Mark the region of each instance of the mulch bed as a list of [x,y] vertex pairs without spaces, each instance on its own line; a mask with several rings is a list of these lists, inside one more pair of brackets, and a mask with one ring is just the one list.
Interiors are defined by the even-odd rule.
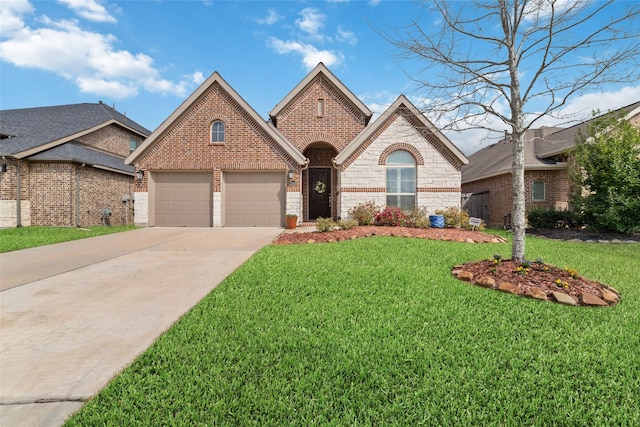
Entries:
[[[461,280],[467,281],[473,284],[522,296],[572,305],[593,306],[606,306],[618,304],[620,297],[619,292],[613,288],[602,283],[581,277],[575,270],[564,269],[538,262],[531,262],[524,264],[511,260],[485,260],[468,263],[456,266],[452,269],[452,274]],[[564,298],[566,294],[570,299]]]
[[502,243],[506,241],[500,237],[477,231],[443,228],[445,229],[431,228],[425,229],[401,227],[377,226],[361,226],[348,230],[339,230],[328,232],[320,232],[316,231],[308,232],[283,233],[274,240],[273,244],[327,243],[330,243],[373,236],[387,236],[408,237],[437,240],[474,243]]

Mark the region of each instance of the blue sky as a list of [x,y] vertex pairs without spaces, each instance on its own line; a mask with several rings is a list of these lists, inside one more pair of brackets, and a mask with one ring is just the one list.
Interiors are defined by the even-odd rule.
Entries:
[[[394,50],[376,31],[408,25],[412,19],[431,20],[424,9],[412,1],[356,0],[306,1],[227,1],[205,0],[177,1],[145,0],[114,1],[104,0],[3,0],[0,5],[0,109],[8,109],[87,102],[105,101],[152,131],[204,80],[215,70],[263,117],[321,60],[348,88],[375,112],[380,113],[402,92],[419,105],[417,86],[402,70],[416,65],[394,60]],[[599,91],[575,98],[567,108],[570,112],[583,112],[586,118],[595,107],[605,111],[640,100],[640,84],[609,87],[604,95]],[[491,142],[475,131],[446,133],[467,155]]]

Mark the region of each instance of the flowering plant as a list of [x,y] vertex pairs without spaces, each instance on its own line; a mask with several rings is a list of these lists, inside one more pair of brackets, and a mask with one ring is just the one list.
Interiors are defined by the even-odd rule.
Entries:
[[404,226],[407,220],[407,215],[401,208],[397,207],[390,206],[386,206],[383,210],[376,215],[375,220],[375,225],[390,226]]

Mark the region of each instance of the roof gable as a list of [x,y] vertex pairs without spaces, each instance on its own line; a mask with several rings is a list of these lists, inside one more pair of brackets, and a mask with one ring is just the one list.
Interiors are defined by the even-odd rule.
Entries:
[[277,124],[277,117],[314,81],[322,77],[326,78],[330,84],[334,86],[337,90],[353,107],[359,113],[365,117],[365,126],[369,121],[373,114],[365,104],[356,96],[332,73],[328,69],[321,61],[312,71],[305,76],[303,80],[290,91],[269,113],[271,120]]
[[458,166],[467,164],[468,160],[464,154],[443,134],[403,95],[400,95],[375,122],[368,126],[337,155],[335,161],[337,165],[348,165],[359,152],[376,138],[378,133],[388,125],[390,120],[394,120],[394,116],[398,113],[407,119],[412,126],[418,130],[423,137],[430,141],[442,155]]
[[204,82],[166,119],[151,134],[125,161],[126,164],[134,164],[171,130],[175,124],[179,123],[199,101],[216,84],[230,96],[246,114],[258,126],[270,137],[289,155],[297,162],[301,165],[306,164],[306,159],[274,126],[262,119],[256,111],[224,80],[218,72],[215,72]]
[[143,138],[150,134],[148,130],[104,103],[100,102],[44,107],[7,110],[0,111],[0,133],[10,137],[0,140],[0,152],[4,155],[9,155],[19,158],[24,158],[55,147],[83,136],[110,125],[115,124],[139,135]]

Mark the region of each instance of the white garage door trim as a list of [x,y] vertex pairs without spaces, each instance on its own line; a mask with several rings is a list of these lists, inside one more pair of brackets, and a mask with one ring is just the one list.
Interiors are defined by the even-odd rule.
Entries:
[[153,225],[157,226],[178,227],[212,227],[212,172],[152,172],[153,188]]
[[230,227],[239,226],[282,227],[284,223],[284,215],[286,198],[285,177],[285,172],[281,171],[277,172],[253,171],[249,172],[223,172],[223,189],[224,211],[223,224]]

